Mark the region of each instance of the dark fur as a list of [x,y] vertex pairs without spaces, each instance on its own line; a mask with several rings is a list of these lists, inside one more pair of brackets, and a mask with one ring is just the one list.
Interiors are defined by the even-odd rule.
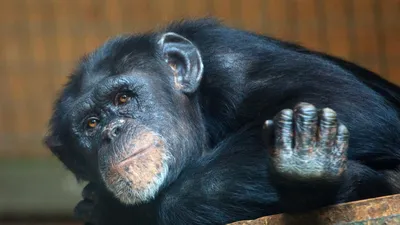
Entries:
[[[130,72],[132,68],[156,71],[161,70],[161,57],[155,43],[162,32],[175,32],[192,41],[200,51],[204,65],[204,76],[198,91],[190,95],[191,109],[176,108],[168,90],[159,88],[162,103],[169,103],[172,112],[177,112],[176,120],[191,120],[193,131],[198,132],[197,143],[186,143],[186,147],[198,153],[199,146],[204,149],[202,157],[189,158],[182,172],[172,175],[168,183],[155,200],[139,206],[123,206],[111,198],[104,196],[103,203],[98,205],[99,217],[103,223],[118,224],[220,224],[282,212],[302,211],[330,204],[396,193],[400,192],[393,178],[400,173],[400,132],[399,109],[400,89],[369,71],[345,61],[267,37],[226,27],[211,19],[177,22],[160,31],[140,35],[119,37],[108,42],[83,60],[67,85],[55,107],[55,112],[51,122],[51,135],[61,137],[62,141],[48,141],[53,152],[59,156],[61,161],[81,179],[97,182],[98,172],[87,158],[90,154],[77,147],[83,143],[76,143],[69,132],[70,123],[62,120],[65,114],[74,109],[73,102],[83,94],[88,94],[92,85],[111,75]],[[282,109],[294,107],[298,102],[308,102],[319,108],[329,107],[336,111],[339,119],[350,130],[349,167],[345,177],[338,188],[334,185],[322,185],[317,188],[313,184],[293,185],[289,182],[272,182],[268,166],[268,154],[261,140],[261,129],[265,120],[270,119]],[[131,53],[123,64],[121,59]],[[185,114],[185,110],[193,113]]]

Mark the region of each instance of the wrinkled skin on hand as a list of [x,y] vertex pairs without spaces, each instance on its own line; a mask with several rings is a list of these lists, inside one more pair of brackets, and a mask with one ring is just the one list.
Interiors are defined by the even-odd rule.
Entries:
[[[349,137],[349,133],[345,125],[337,121],[336,112],[328,108],[317,110],[313,105],[306,103],[301,103],[295,106],[294,110],[289,109],[285,109],[278,113],[273,120],[267,120],[264,127],[270,131],[265,133],[268,147],[271,151],[273,164],[276,171],[283,176],[301,180],[323,179],[340,177],[346,169],[347,153]],[[267,137],[272,134],[273,138]]]

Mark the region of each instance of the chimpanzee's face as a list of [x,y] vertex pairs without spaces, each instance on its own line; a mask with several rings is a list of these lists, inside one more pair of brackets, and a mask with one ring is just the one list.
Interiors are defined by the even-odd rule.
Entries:
[[81,178],[103,183],[122,203],[134,204],[150,200],[158,193],[160,189],[174,180],[188,162],[201,154],[205,134],[200,111],[197,104],[188,94],[194,94],[201,79],[202,67],[200,55],[195,46],[186,39],[176,34],[168,33],[159,37],[155,43],[152,38],[127,38],[117,41],[111,41],[101,48],[87,57],[81,64],[76,74],[72,78],[58,102],[52,121],[52,133],[47,142],[49,147],[71,171]]

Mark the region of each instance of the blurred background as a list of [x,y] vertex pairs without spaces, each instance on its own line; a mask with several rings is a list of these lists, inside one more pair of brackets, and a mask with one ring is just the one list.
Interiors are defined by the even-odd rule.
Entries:
[[0,0],[0,220],[5,217],[44,216],[69,216],[80,195],[80,187],[70,175],[43,146],[41,140],[45,133],[53,102],[77,60],[83,54],[94,49],[109,38],[117,34],[146,31],[176,19],[188,17],[214,16],[224,20],[226,24],[291,41],[353,61],[374,71],[400,85],[400,0],[208,0],[78,0]]

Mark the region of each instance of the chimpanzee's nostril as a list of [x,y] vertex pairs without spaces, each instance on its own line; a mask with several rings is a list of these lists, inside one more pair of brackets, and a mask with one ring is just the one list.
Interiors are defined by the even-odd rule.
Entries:
[[119,135],[121,131],[121,128],[119,127],[115,127],[113,130],[112,128],[111,135],[114,137],[120,136]]
[[105,126],[103,131],[102,132],[102,139],[105,141],[112,141],[122,134],[124,128],[125,120],[123,119],[117,119],[111,121]]
[[108,129],[106,131],[106,137],[110,140],[112,140],[119,136],[122,130],[122,128],[121,127],[117,125],[118,126],[112,127],[114,128]]

